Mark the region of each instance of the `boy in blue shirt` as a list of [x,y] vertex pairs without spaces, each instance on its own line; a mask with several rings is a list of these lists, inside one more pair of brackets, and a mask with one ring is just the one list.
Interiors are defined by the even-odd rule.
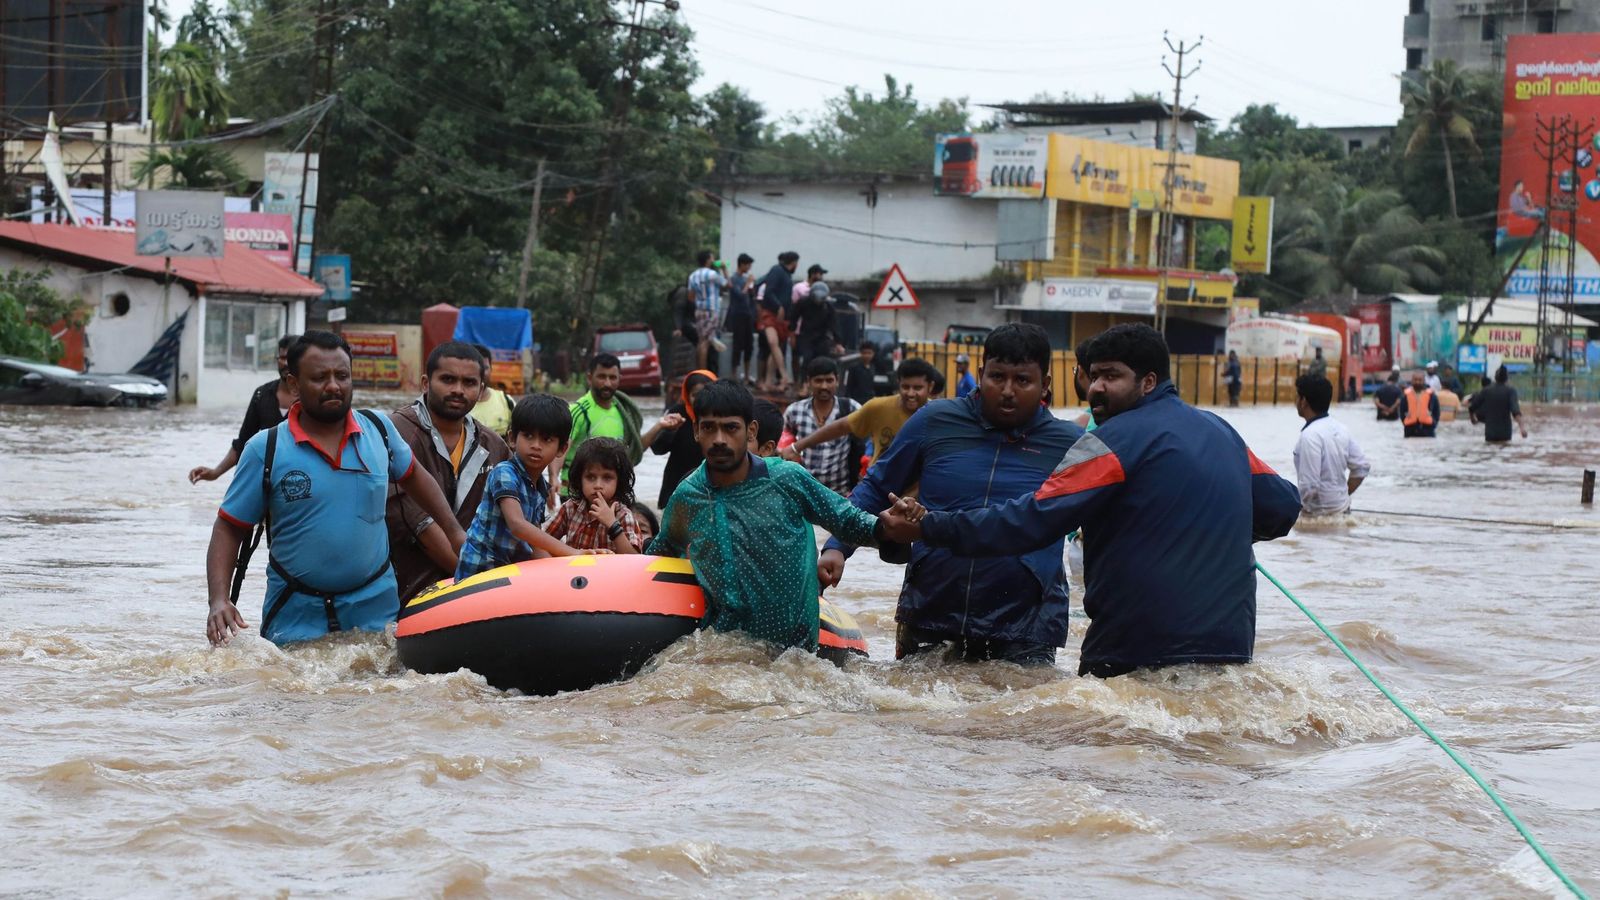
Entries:
[[513,457],[497,464],[487,477],[483,497],[462,547],[455,576],[457,581],[488,570],[533,558],[535,549],[549,556],[569,556],[581,553],[546,533],[541,527],[545,517],[550,487],[543,473],[555,461],[564,457],[573,422],[567,402],[548,394],[532,394],[519,401],[512,414],[510,430]]

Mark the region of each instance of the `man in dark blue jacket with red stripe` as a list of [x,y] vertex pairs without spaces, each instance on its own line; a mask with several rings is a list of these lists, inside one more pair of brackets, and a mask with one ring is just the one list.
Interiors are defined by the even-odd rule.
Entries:
[[[1037,490],[1084,430],[1074,424],[1054,417],[1041,401],[1049,385],[1051,350],[1047,334],[1035,324],[1008,324],[994,330],[986,339],[978,389],[965,398],[935,401],[913,415],[851,494],[851,503],[873,513],[890,506],[889,496],[920,485],[920,501],[930,509],[958,512],[985,508]],[[957,657],[971,661],[995,659],[1024,664],[1052,665],[1068,630],[1068,590],[1063,565],[1063,538],[1058,535],[1033,545],[1033,551],[980,559],[921,543],[913,544],[897,611],[897,657],[950,647]],[[824,586],[837,584],[852,548],[832,538],[819,561],[819,579]]]
[[1036,492],[977,512],[930,512],[917,524],[897,514],[889,535],[896,540],[914,539],[969,555],[1012,554],[1058,541],[1074,528],[1083,527],[1087,613],[1091,620],[1083,645],[1079,673],[1111,678],[1140,668],[1179,664],[1248,662],[1252,658],[1255,626],[1254,542],[1287,535],[1301,510],[1298,490],[1257,458],[1226,422],[1181,401],[1169,379],[1169,354],[1160,334],[1146,325],[1120,325],[1092,340],[1089,400],[1098,428],[1075,443]]

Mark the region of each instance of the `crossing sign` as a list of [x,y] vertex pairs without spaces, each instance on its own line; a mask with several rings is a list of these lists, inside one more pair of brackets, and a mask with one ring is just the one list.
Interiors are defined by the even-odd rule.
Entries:
[[873,301],[872,308],[896,310],[920,308],[920,303],[913,290],[897,263],[891,265],[891,267]]

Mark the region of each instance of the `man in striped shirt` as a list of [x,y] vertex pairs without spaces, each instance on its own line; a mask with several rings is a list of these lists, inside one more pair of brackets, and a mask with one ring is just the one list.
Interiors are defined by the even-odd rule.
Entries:
[[690,296],[694,304],[697,347],[698,368],[716,371],[714,366],[708,367],[707,360],[712,340],[721,329],[722,307],[722,291],[728,284],[726,277],[712,267],[713,251],[703,250],[697,256],[698,268],[689,276],[687,285]]

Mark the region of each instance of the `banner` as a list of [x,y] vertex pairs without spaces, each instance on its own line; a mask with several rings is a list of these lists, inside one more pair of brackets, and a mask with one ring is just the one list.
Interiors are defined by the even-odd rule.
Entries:
[[401,368],[398,353],[398,336],[392,332],[377,332],[343,331],[343,336],[351,348],[353,382],[356,387],[379,388],[402,388]]
[[[307,169],[308,155],[303,153],[265,153],[264,158],[264,176],[262,194],[262,208],[264,212],[302,217],[298,246],[294,249],[295,271],[310,278],[312,270],[311,249],[315,223],[315,210],[318,194],[318,178],[319,154],[309,154],[309,171]],[[306,195],[306,207],[302,214],[301,203],[302,185]]]
[[162,190],[136,192],[135,252],[139,255],[169,257],[223,257],[225,244],[224,223],[224,195],[220,192]]
[[936,137],[934,168],[936,194],[968,196],[981,199],[1034,199],[1043,197],[1048,159],[1048,141],[1045,135],[1005,134],[941,134]]
[[1094,312],[1140,315],[1155,315],[1156,309],[1157,285],[1111,279],[1047,278],[1043,282],[1038,308],[1047,311]]
[[1404,369],[1423,368],[1428,361],[1448,363],[1455,358],[1459,325],[1455,313],[1441,314],[1434,303],[1411,303],[1395,302],[1389,304],[1391,318],[1393,363]]
[[[1574,255],[1574,296],[1582,302],[1600,299],[1600,175],[1594,159],[1600,155],[1600,141],[1591,130],[1581,146],[1556,164],[1553,179],[1545,160],[1539,156],[1536,138],[1540,121],[1558,121],[1569,116],[1579,126],[1592,128],[1600,118],[1600,34],[1533,34],[1508,36],[1505,63],[1499,216],[1496,243],[1502,269],[1530,242],[1541,223],[1548,221],[1556,235],[1547,269],[1556,295],[1564,293],[1569,253]],[[1538,298],[1543,240],[1530,245],[1507,285],[1507,297]],[[1577,207],[1576,228],[1572,230],[1571,209]]]
[[[1063,134],[1050,134],[1045,194],[1049,197],[1097,205],[1132,208],[1135,192],[1150,192],[1159,203],[1165,202],[1168,155],[1166,151],[1091,140]],[[1174,177],[1173,208],[1177,215],[1226,220],[1233,217],[1239,181],[1238,162],[1179,153]]]
[[1231,264],[1235,272],[1270,273],[1272,250],[1274,198],[1258,197],[1236,197],[1233,206],[1233,223],[1231,245]]
[[287,214],[245,213],[227,212],[224,217],[224,227],[226,240],[231,243],[245,244],[283,267],[292,269],[293,217]]

